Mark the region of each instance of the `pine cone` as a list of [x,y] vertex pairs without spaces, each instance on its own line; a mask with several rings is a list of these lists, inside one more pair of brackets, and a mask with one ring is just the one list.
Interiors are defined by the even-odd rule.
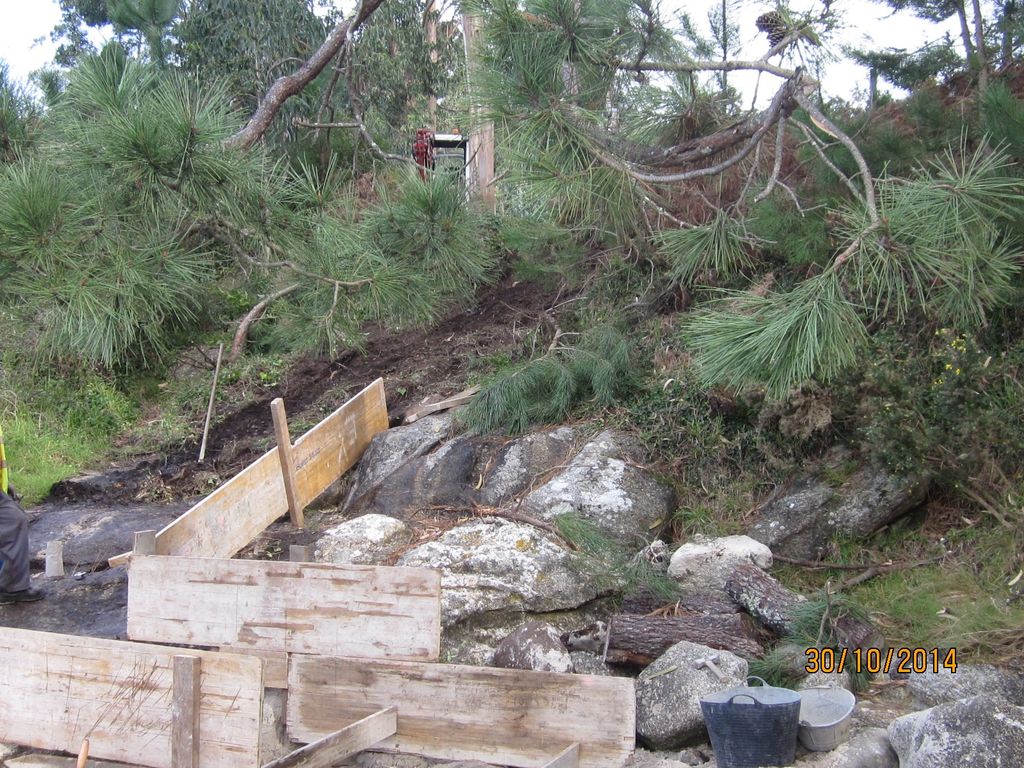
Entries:
[[772,11],[763,14],[756,19],[757,28],[761,31],[767,33],[770,44],[773,47],[779,44],[789,32],[788,26],[781,14],[777,11]]

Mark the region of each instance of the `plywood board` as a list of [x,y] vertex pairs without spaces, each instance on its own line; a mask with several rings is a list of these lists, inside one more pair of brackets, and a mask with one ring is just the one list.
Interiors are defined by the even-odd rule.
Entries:
[[128,602],[128,634],[132,639],[190,645],[236,646],[266,651],[388,659],[437,660],[440,640],[440,573],[435,569],[174,557],[143,557],[134,559],[130,572]]
[[[289,510],[279,452],[275,447],[157,533],[156,554],[201,557],[231,557],[254,540],[265,528]],[[295,463],[297,504],[303,508],[340,478],[359,458],[374,435],[389,427],[382,379],[378,379],[355,396],[296,442],[292,454]],[[127,563],[130,556],[126,553],[109,559],[111,567]]]
[[[85,737],[90,738],[90,758],[108,759],[161,768],[171,767],[172,747],[173,658],[184,650],[157,646],[5,628],[0,631],[0,741],[37,748],[77,753]],[[200,762],[204,768],[256,768],[259,764],[259,742],[263,689],[261,660],[234,654],[220,654],[188,650],[187,654],[200,658],[202,672],[199,706]]]
[[383,380],[379,378],[296,441],[292,453],[295,465],[298,503],[302,508],[309,504],[340,478],[342,474],[356,463],[374,436],[389,427]]
[[289,661],[289,703],[286,720],[291,739],[310,742],[390,704],[398,708],[398,735],[381,743],[382,748],[452,760],[480,760],[500,765],[541,768],[575,741],[580,744],[579,763],[585,768],[619,768],[633,750],[635,735],[635,699],[633,681],[629,679],[423,663],[292,656]]

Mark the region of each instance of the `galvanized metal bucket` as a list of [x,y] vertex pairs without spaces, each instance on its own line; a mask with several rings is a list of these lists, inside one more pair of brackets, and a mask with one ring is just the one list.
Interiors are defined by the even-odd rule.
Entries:
[[761,681],[761,687],[742,686],[710,694],[699,700],[719,768],[757,768],[761,766],[786,766],[793,762],[796,748],[800,706],[800,694],[788,689],[769,686],[760,678],[750,677]]
[[829,751],[834,749],[847,738],[851,722],[851,716],[856,703],[856,698],[852,693],[842,688],[828,687],[813,687],[801,691],[798,739],[808,749],[814,751]]

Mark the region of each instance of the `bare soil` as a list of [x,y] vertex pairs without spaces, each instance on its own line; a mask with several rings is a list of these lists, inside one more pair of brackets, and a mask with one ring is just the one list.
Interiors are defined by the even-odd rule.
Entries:
[[199,439],[146,454],[132,455],[126,465],[66,481],[55,485],[47,502],[91,501],[98,504],[177,500],[207,493],[257,458],[272,445],[273,433],[269,403],[278,396],[284,399],[294,439],[378,377],[384,377],[391,425],[398,424],[407,409],[431,396],[447,396],[461,391],[481,358],[519,348],[527,334],[544,325],[543,313],[572,295],[532,283],[506,280],[482,293],[472,308],[453,312],[433,327],[398,331],[369,325],[364,351],[350,351],[333,360],[311,357],[296,361],[275,385],[261,389],[256,398],[216,419],[210,430],[205,461],[198,464]]

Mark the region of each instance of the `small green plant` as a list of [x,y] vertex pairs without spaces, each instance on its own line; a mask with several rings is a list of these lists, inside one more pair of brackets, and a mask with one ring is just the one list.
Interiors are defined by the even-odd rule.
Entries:
[[559,423],[581,402],[591,399],[599,405],[610,405],[627,392],[632,385],[631,352],[629,344],[611,325],[599,325],[585,332],[576,346],[562,346],[557,339],[545,354],[520,364],[503,369],[489,379],[461,417],[462,421],[476,432],[522,432],[535,423]]

